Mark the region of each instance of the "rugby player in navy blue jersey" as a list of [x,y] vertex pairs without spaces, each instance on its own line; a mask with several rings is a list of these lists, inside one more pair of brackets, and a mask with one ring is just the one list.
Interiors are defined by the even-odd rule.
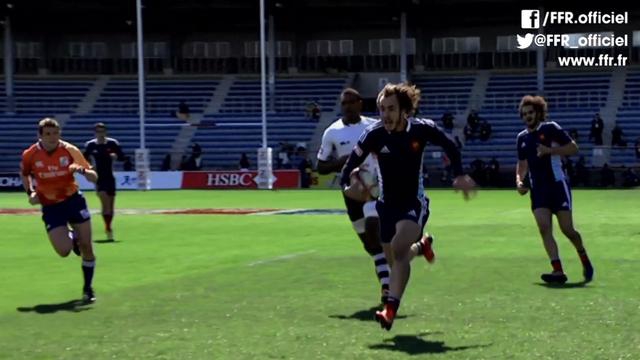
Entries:
[[124,155],[118,141],[107,136],[107,129],[105,123],[96,123],[94,127],[96,137],[85,144],[84,156],[90,162],[90,158],[93,157],[98,178],[96,186],[97,193],[102,205],[102,215],[105,225],[105,230],[108,240],[113,241],[112,221],[115,213],[114,208],[116,189],[116,182],[113,170],[113,161],[117,160],[124,161]]
[[377,100],[381,121],[369,126],[361,136],[342,171],[341,183],[347,196],[355,197],[360,190],[357,185],[351,186],[350,175],[353,169],[370,154],[375,154],[378,160],[381,190],[376,206],[380,221],[380,233],[383,246],[390,246],[393,254],[393,264],[390,280],[390,293],[383,310],[376,312],[376,319],[387,331],[391,328],[410,275],[410,262],[417,252],[412,251],[412,245],[418,243],[429,215],[429,200],[425,195],[421,180],[424,148],[429,143],[442,147],[451,161],[452,170],[455,176],[453,187],[463,191],[466,199],[476,185],[471,178],[462,174],[461,155],[454,142],[431,120],[410,117],[418,107],[420,92],[416,87],[406,84],[387,84],[379,94]]
[[[551,273],[542,274],[541,278],[544,282],[561,284],[567,282],[567,277],[564,273],[559,255],[558,248],[552,232],[552,214],[555,214],[562,233],[570,240],[576,249],[583,265],[583,274],[585,282],[589,282],[593,279],[594,270],[585,250],[580,233],[574,229],[572,214],[572,199],[570,186],[562,169],[561,157],[575,155],[578,151],[578,146],[558,124],[552,121],[546,121],[547,115],[547,103],[543,97],[527,95],[522,98],[519,107],[520,116],[527,127],[517,135],[517,143],[518,160],[516,168],[516,184],[517,190],[522,196],[530,191],[531,205],[532,211],[553,269]],[[524,181],[528,172],[530,187],[526,186]]]

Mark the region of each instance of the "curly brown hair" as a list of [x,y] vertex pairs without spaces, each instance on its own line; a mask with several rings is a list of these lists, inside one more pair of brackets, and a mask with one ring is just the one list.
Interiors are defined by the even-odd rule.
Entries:
[[542,121],[547,118],[548,114],[548,106],[546,100],[542,96],[526,95],[521,99],[518,110],[521,117],[522,117],[522,108],[525,106],[532,106],[536,112],[541,118],[538,120]]
[[407,83],[400,83],[396,84],[388,83],[379,93],[377,99],[377,104],[379,105],[382,98],[385,97],[389,97],[394,95],[397,97],[400,111],[406,111],[410,115],[416,114],[421,96],[421,91],[414,85]]

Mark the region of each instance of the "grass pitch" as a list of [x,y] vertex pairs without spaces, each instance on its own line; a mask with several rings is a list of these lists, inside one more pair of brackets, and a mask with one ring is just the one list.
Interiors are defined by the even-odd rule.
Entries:
[[[640,349],[640,191],[574,191],[574,217],[596,269],[595,282],[581,287],[581,265],[570,243],[555,229],[569,285],[562,288],[550,288],[540,284],[539,274],[550,269],[526,199],[511,191],[482,191],[468,204],[451,191],[430,191],[432,213],[427,229],[436,235],[437,264],[430,266],[420,258],[413,261],[412,276],[400,310],[400,317],[388,333],[371,320],[380,295],[371,260],[366,256],[345,215],[117,215],[114,222],[117,243],[103,243],[102,220],[98,214],[92,218],[97,259],[95,286],[99,302],[85,307],[73,301],[80,297],[82,283],[79,258],[58,258],[47,241],[40,215],[0,215],[2,280],[0,303],[0,358],[5,359],[375,359],[382,358],[495,359],[638,359]],[[234,208],[343,209],[338,191],[155,191],[146,193],[119,192],[116,208],[140,209]],[[0,194],[0,208],[29,208],[24,194]],[[85,193],[93,209],[100,208],[95,194]]]

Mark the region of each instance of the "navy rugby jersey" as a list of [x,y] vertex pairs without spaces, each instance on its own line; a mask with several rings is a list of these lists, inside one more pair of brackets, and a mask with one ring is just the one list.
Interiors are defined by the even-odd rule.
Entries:
[[528,164],[531,187],[538,186],[545,186],[542,184],[551,184],[566,179],[562,167],[561,155],[546,155],[542,157],[537,157],[537,146],[540,144],[550,147],[557,147],[565,145],[572,141],[568,134],[556,123],[552,121],[540,123],[536,129],[532,131],[526,129],[519,133],[517,137],[518,160],[527,160]]
[[113,171],[112,166],[113,160],[109,154],[113,153],[117,154],[117,160],[124,161],[124,155],[118,141],[112,138],[106,138],[105,143],[99,144],[96,139],[88,141],[85,145],[84,154],[88,161],[92,155],[95,160],[96,170],[99,177],[113,177]]
[[376,155],[379,165],[379,181],[381,190],[379,200],[390,206],[400,209],[409,209],[415,205],[416,200],[424,196],[424,189],[422,185],[422,169],[424,149],[428,143],[441,146],[451,161],[451,165],[454,177],[462,174],[461,155],[454,142],[430,119],[423,119],[409,118],[405,131],[397,132],[388,132],[384,127],[383,122],[374,123],[365,129],[342,171],[341,183],[344,187],[350,183],[350,173],[356,167],[371,153]]

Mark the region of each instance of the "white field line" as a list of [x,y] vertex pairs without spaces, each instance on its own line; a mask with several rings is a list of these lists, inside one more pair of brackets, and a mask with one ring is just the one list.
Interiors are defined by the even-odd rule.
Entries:
[[301,256],[313,253],[316,251],[314,250],[310,250],[302,252],[289,254],[288,254],[271,258],[264,259],[255,261],[248,264],[246,265],[251,267],[253,266],[266,264],[280,261],[287,260]]

